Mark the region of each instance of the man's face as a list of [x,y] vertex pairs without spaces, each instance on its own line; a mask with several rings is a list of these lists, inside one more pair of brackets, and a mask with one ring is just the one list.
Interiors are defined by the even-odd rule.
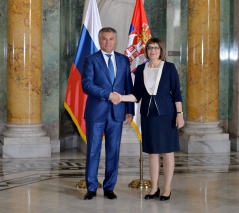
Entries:
[[115,33],[111,32],[102,32],[102,34],[100,36],[99,40],[100,48],[107,53],[112,53],[113,49],[114,50],[116,46],[116,37]]

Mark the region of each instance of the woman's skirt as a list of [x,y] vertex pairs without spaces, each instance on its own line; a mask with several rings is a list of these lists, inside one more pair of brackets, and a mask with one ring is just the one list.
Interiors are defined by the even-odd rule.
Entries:
[[141,114],[141,120],[142,142],[142,148],[143,152],[151,154],[162,153],[167,153],[179,151],[179,145],[178,130],[176,126],[176,114],[174,113],[172,114],[161,115],[151,116],[142,116]]

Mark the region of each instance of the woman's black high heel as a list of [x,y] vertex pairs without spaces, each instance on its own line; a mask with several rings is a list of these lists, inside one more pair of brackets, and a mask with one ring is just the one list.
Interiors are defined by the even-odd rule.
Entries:
[[171,196],[171,191],[169,195],[170,196],[166,196],[162,195],[160,197],[160,201],[164,201],[169,200]]
[[159,197],[160,193],[160,189],[158,187],[158,189],[153,195],[149,194],[145,195],[145,199],[154,199],[155,197]]

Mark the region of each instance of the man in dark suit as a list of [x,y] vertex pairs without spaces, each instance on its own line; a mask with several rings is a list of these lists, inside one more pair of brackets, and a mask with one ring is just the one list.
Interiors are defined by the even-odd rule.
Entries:
[[85,200],[89,200],[96,196],[96,192],[98,187],[98,170],[103,134],[105,138],[105,151],[106,155],[105,164],[105,178],[103,184],[104,196],[109,199],[116,199],[117,197],[113,190],[117,181],[120,146],[123,122],[125,119],[127,124],[132,121],[134,113],[134,104],[121,102],[117,105],[113,105],[112,102],[119,100],[119,95],[113,92],[121,94],[131,94],[133,85],[131,77],[129,60],[126,56],[114,51],[116,45],[117,33],[115,29],[108,27],[100,29],[98,37],[101,50],[87,57],[86,58],[83,65],[82,76],[82,86],[84,91],[88,96],[86,104],[84,117],[86,121],[87,154],[86,159],[86,171],[85,175],[87,188],[87,193],[84,197]]

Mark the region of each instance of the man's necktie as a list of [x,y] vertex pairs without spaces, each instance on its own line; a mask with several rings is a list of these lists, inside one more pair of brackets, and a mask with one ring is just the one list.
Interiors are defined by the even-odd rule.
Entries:
[[108,63],[108,67],[111,81],[111,83],[113,83],[115,78],[114,69],[113,64],[111,58],[112,55],[111,54],[107,54],[105,55],[109,57]]

